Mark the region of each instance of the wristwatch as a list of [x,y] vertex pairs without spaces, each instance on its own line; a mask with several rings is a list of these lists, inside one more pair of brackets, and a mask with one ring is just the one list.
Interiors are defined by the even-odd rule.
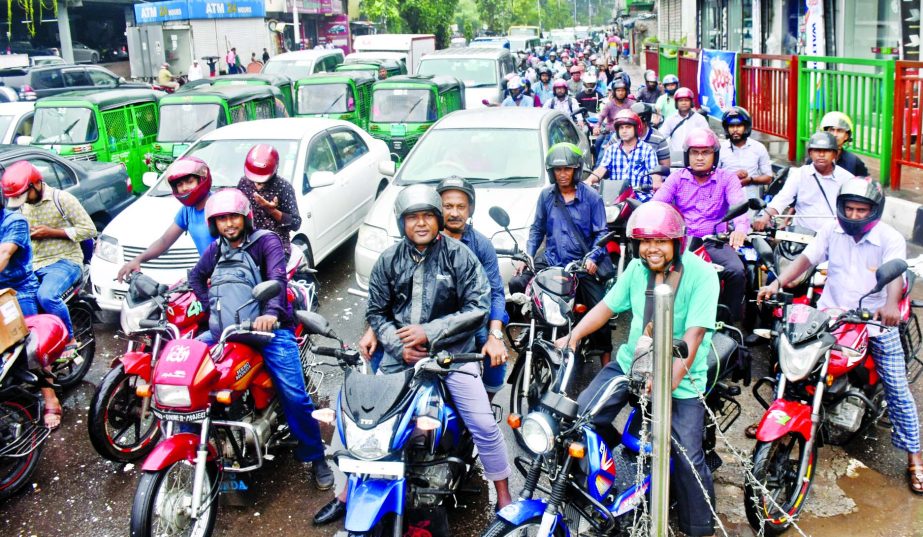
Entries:
[[489,330],[489,335],[492,336],[498,340],[502,342],[503,340],[503,333],[501,330],[497,329],[491,329],[493,330]]

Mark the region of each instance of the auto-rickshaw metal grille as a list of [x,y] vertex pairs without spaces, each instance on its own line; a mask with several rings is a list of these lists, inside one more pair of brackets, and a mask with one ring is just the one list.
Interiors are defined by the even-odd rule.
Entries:
[[115,146],[114,149],[120,151],[129,148],[130,141],[128,136],[130,129],[128,118],[128,111],[125,107],[107,111],[102,113],[104,123],[110,143]]

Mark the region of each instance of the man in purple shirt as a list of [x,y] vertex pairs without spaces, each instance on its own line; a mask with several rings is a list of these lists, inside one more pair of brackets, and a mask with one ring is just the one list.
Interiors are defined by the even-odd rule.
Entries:
[[[716,135],[710,129],[694,129],[687,135],[684,145],[685,168],[670,175],[652,199],[673,204],[683,216],[686,223],[688,236],[694,237],[689,249],[696,249],[702,237],[727,230],[728,225],[720,222],[731,206],[747,200],[736,174],[717,167],[720,145]],[[743,244],[750,229],[749,220],[746,213],[733,220],[733,227],[728,244],[712,241],[705,241],[705,248],[713,263],[724,266],[721,276],[723,287],[720,303],[728,308],[731,321],[741,320],[745,285],[744,267],[736,251]]]

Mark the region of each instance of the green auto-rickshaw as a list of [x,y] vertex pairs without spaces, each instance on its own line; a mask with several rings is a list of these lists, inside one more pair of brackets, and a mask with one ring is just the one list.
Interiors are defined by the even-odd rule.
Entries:
[[371,93],[375,78],[371,73],[365,72],[344,71],[331,73],[320,73],[303,78],[295,82],[296,96],[296,117],[322,117],[339,119],[351,122],[363,129],[368,129]]
[[270,85],[235,85],[213,86],[187,92],[180,92],[165,96],[159,102],[161,122],[150,156],[150,171],[161,172],[194,141],[207,133],[226,125],[252,120],[288,117],[279,89]]
[[372,90],[372,107],[368,130],[371,135],[386,142],[391,150],[393,160],[399,163],[405,158],[413,146],[428,128],[439,119],[452,112],[465,108],[465,92],[464,83],[453,77],[441,76],[410,76],[404,75],[376,82]]
[[293,97],[293,86],[292,82],[288,77],[276,74],[256,73],[245,73],[241,74],[221,76],[213,79],[212,87],[218,87],[232,85],[269,85],[278,88],[282,95],[286,110],[289,116],[294,116]]
[[105,91],[73,91],[41,99],[36,102],[31,144],[49,149],[68,159],[123,163],[131,180],[133,191],[138,194],[143,191],[142,175],[148,169],[144,158],[151,150],[157,135],[159,119],[157,101],[165,93],[146,89],[117,89]]
[[383,60],[361,59],[356,58],[354,59],[348,59],[336,68],[336,72],[349,71],[356,71],[371,72],[376,78],[381,67],[385,67],[388,78],[401,75],[408,74],[405,65],[401,62],[390,60]]

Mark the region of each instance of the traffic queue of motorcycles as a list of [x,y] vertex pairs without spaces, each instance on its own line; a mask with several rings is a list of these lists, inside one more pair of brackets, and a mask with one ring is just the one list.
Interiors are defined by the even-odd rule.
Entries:
[[[211,347],[194,338],[208,327],[207,314],[184,281],[167,287],[140,273],[132,275],[121,312],[119,337],[127,342],[125,353],[114,359],[92,398],[87,423],[92,446],[103,458],[120,463],[143,462],[131,512],[131,536],[212,534],[221,496],[294,443],[259,352],[252,343],[252,319],[237,319]],[[867,309],[832,313],[814,308],[825,284],[826,267],[822,265],[758,308],[756,291],[779,275],[813,239],[813,231],[789,225],[783,213],[767,229],[750,232],[739,254],[747,273],[747,316],[741,328],[720,317],[708,363],[704,423],[706,460],[712,471],[722,464],[715,447],[742,412],[737,398],[751,380],[749,347],[768,341],[772,348],[770,374],[752,384],[753,395],[766,410],[755,431],[752,470],[745,479],[745,511],[753,528],[768,534],[784,533],[796,520],[810,494],[821,446],[845,444],[868,432],[887,416],[884,394],[870,354],[868,326],[878,324]],[[652,365],[636,363],[630,375],[610,384],[595,406],[581,410],[576,403],[575,371],[586,363],[592,348],[558,349],[553,342],[572,328],[587,309],[575,299],[585,260],[537,271],[524,292],[507,298],[517,320],[506,325],[506,337],[518,356],[507,381],[511,386],[507,422],[527,454],[514,461],[526,480],[518,500],[493,520],[482,535],[618,535],[630,530],[635,513],[645,504],[651,484],[648,407],[644,387]],[[345,526],[349,536],[403,536],[407,511],[449,505],[475,472],[477,451],[441,381],[454,364],[483,360],[483,355],[436,353],[402,374],[372,375],[359,353],[345,344],[316,309],[316,286],[297,277],[309,268],[293,249],[287,294],[298,319],[296,335],[308,391],[315,393],[328,368],[341,368],[346,374],[334,407],[315,410],[316,420],[335,424],[343,449],[334,454],[339,469],[349,476]],[[26,318],[27,334],[3,354],[0,375],[0,501],[11,496],[28,484],[50,430],[42,425],[41,387],[67,388],[81,381],[93,362],[92,303],[77,286],[67,294],[76,332],[81,334],[78,311],[90,318],[76,357],[61,361],[68,334],[45,314]],[[609,232],[597,245],[610,251],[618,278],[633,255],[625,225],[643,196],[624,180],[603,180],[598,187],[605,203]],[[905,261],[895,260],[878,267],[874,294],[899,277],[907,277],[899,327],[911,384],[923,369],[918,356],[922,337],[915,309],[923,305],[908,298],[916,277]],[[592,420],[604,400],[627,383],[633,407],[616,446],[595,432]],[[759,198],[730,207],[722,223],[761,209],[786,181],[787,170],[781,168]],[[534,268],[534,262],[508,229],[509,217],[502,207],[491,207],[490,216],[513,240],[513,247],[496,253]],[[429,344],[484,323],[482,315],[460,316]],[[250,303],[262,303],[281,292],[277,281],[255,285]],[[715,230],[693,253],[709,261],[705,243],[729,243],[729,233]],[[38,366],[53,368],[54,379],[34,373]],[[679,343],[673,353],[683,358],[689,351]],[[321,338],[337,341],[335,346],[320,346]],[[670,169],[659,168],[649,173],[669,175]]]

